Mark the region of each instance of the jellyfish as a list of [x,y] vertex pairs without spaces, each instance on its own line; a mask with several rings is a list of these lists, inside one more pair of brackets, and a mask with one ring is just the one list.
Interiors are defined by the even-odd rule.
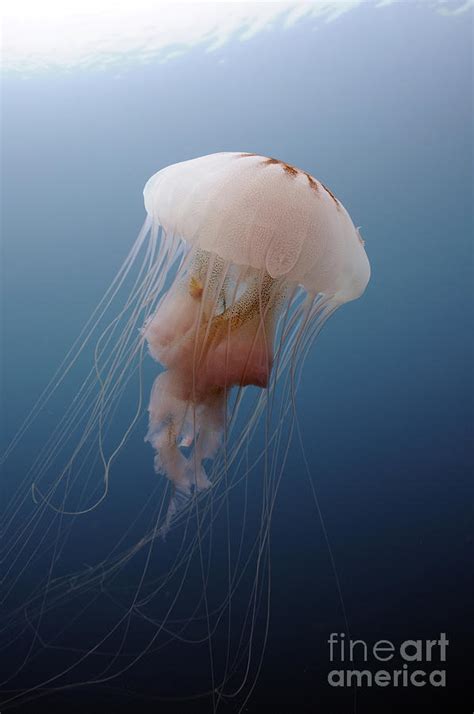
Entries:
[[[124,661],[123,645],[129,629],[128,618],[153,605],[177,577],[176,593],[181,594],[190,559],[201,550],[224,498],[254,469],[262,479],[261,528],[251,552],[255,558],[255,580],[251,590],[255,611],[260,601],[269,525],[296,418],[295,397],[307,353],[326,321],[340,306],[361,296],[369,282],[370,268],[363,241],[341,201],[318,178],[283,161],[253,153],[224,151],[164,167],[144,185],[145,223],[116,276],[5,453],[3,464],[24,440],[27,431],[82,361],[91,365],[81,375],[68,406],[35,458],[14,498],[9,500],[2,522],[2,556],[8,560],[6,598],[17,588],[26,593],[30,564],[47,560],[44,583],[5,616],[5,629],[22,628],[26,612],[37,643],[45,613],[54,613],[72,594],[104,593],[144,548],[150,549],[142,576],[111,633],[126,622],[119,658],[109,654],[107,632],[61,671],[35,683],[26,691],[46,691],[93,655],[110,656],[110,663],[87,681],[107,681],[125,670],[112,668]],[[72,575],[54,575],[78,519],[100,508],[109,492],[115,464],[145,417],[147,374],[153,364],[153,384],[148,403],[148,427],[144,438],[154,452],[154,470],[165,491],[150,528],[130,544],[118,547]],[[203,502],[203,515],[197,517],[198,535],[177,550],[176,560],[160,581],[154,575],[146,595],[142,594],[155,542],[188,521],[193,508],[197,514]],[[212,612],[206,596],[197,595],[196,613],[205,603],[205,617],[210,639],[241,580],[243,538],[232,573],[229,557],[228,594]],[[166,601],[162,618],[147,613],[143,621],[156,630],[145,649],[151,648],[160,632],[169,635],[174,626],[180,641],[190,621],[172,620],[173,606]],[[229,645],[220,685],[213,673],[211,691],[215,708],[232,668]],[[263,420],[263,443],[254,450],[253,466],[248,464],[249,443],[257,437]],[[208,585],[211,558],[217,553],[210,550],[205,574],[202,581]],[[241,638],[234,661],[243,662]],[[6,702],[21,701],[21,694],[13,694]],[[25,668],[28,656],[11,676]],[[256,648],[248,646],[249,661]]]
[[[166,369],[155,380],[149,406],[149,430],[146,438],[155,450],[155,470],[168,478],[181,497],[210,488],[204,464],[217,454],[224,429],[228,396],[233,387],[268,387],[275,355],[275,335],[278,321],[301,288],[307,295],[297,321],[302,331],[310,331],[315,318],[320,322],[343,303],[359,297],[368,283],[370,270],[363,243],[345,208],[332,192],[310,174],[281,161],[254,154],[229,152],[210,155],[169,166],[151,177],[144,189],[145,206],[153,227],[162,229],[165,241],[177,241],[186,255],[172,284],[142,330],[152,357]],[[302,336],[293,331],[294,345],[301,344]],[[189,449],[185,456],[182,447]]]

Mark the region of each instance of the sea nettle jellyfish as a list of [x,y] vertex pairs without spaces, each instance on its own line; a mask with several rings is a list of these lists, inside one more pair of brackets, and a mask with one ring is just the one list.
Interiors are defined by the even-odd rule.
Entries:
[[[294,397],[307,351],[327,318],[341,305],[362,295],[369,280],[370,268],[361,237],[339,199],[314,176],[279,160],[249,153],[230,152],[211,155],[168,166],[151,177],[144,190],[147,219],[127,258],[79,337],[10,446],[9,455],[41,411],[50,429],[50,415],[43,409],[83,362],[92,359],[92,367],[81,374],[67,409],[42,446],[15,497],[8,498],[2,526],[2,562],[7,562],[2,629],[14,644],[32,632],[32,640],[19,660],[13,659],[5,705],[58,686],[74,686],[73,673],[79,671],[76,681],[104,682],[118,676],[158,646],[159,638],[198,644],[213,639],[221,626],[228,641],[223,659],[211,656],[210,695],[214,712],[222,696],[241,696],[245,681],[257,676],[260,664],[251,667],[251,660],[264,652],[268,620],[258,655],[255,642],[257,614],[268,600],[263,583],[270,580],[269,529],[277,491],[297,422]],[[146,376],[151,364],[147,351],[157,364],[149,405],[147,441],[154,450],[154,466],[159,478],[150,478],[136,451],[123,468],[128,491],[134,495],[153,481],[162,489],[159,498],[149,494],[143,507],[152,510],[129,518],[124,535],[111,546],[106,521],[89,550],[71,575],[65,567],[87,543],[94,513],[100,526],[114,464],[144,421]],[[36,661],[38,647],[51,642],[58,651],[70,627],[81,630],[64,649],[62,665],[46,676],[34,665],[29,685],[14,680]],[[114,624],[102,615],[94,620],[105,628],[81,649],[74,643],[90,630],[89,608],[107,595],[122,611]],[[152,631],[149,641],[135,652],[125,650],[136,617]],[[235,647],[223,614],[242,615]],[[227,526],[219,536],[220,549],[210,546],[221,511],[226,513]],[[248,607],[230,611],[240,589],[248,586]],[[170,546],[171,531],[183,537],[170,561],[165,548]],[[229,496],[240,483],[247,496],[229,508]],[[242,680],[231,692],[223,690],[241,668]],[[245,522],[258,523],[255,539],[247,539]],[[86,599],[72,617],[68,602],[77,597]],[[199,589],[191,563],[196,555],[201,575]],[[252,511],[258,489],[261,503],[259,515]],[[147,555],[137,575],[133,568],[145,551]],[[209,589],[221,579],[214,600]]]
[[[269,388],[274,361],[301,349],[306,340],[339,305],[360,296],[368,283],[370,271],[363,243],[346,210],[332,192],[310,174],[278,160],[254,154],[228,152],[211,155],[172,165],[158,172],[145,184],[144,199],[153,232],[162,231],[163,252],[183,254],[176,277],[143,330],[151,354],[166,369],[155,380],[150,401],[148,440],[156,450],[155,469],[171,481],[177,494],[185,496],[207,489],[211,485],[203,463],[214,458],[219,449],[226,422],[228,397],[232,387],[256,386],[265,389]],[[300,290],[305,291],[305,299],[294,312]],[[181,447],[192,447],[191,453],[184,455]],[[177,502],[173,500],[169,514],[174,513]]]

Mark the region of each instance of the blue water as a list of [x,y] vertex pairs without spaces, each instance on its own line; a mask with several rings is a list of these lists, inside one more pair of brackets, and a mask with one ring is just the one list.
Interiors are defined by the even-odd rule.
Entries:
[[[118,68],[61,71],[3,78],[2,203],[3,212],[2,381],[3,440],[7,445],[123,260],[144,218],[141,190],[148,176],[167,164],[217,151],[238,150],[275,156],[311,172],[334,190],[361,228],[373,273],[364,297],[338,311],[309,353],[297,402],[307,456],[335,560],[352,637],[369,641],[448,637],[447,687],[359,689],[357,712],[450,711],[460,696],[468,708],[469,648],[472,643],[472,345],[472,13],[444,17],[429,4],[402,3],[377,8],[368,4],[326,25],[303,20],[287,30],[277,25],[245,42],[232,40],[213,54],[196,48],[173,60]],[[293,444],[273,519],[271,620],[266,655],[247,712],[347,714],[353,710],[353,692],[328,686],[328,636],[346,630],[335,578],[298,445]],[[208,698],[184,702],[157,701],[159,673],[170,679],[175,697],[194,689],[193,671],[208,673],[191,649],[172,653],[169,673],[149,655],[129,672],[106,684],[61,691],[19,706],[19,711],[145,711],[176,712],[213,711]],[[73,567],[89,560],[97,538],[115,542],[127,525],[128,510],[140,506],[152,474],[152,453],[139,434],[116,470],[109,502],[94,512],[74,546]],[[29,431],[8,473],[10,481],[20,477],[62,410],[59,406]],[[45,646],[18,687],[58,670],[61,654]],[[83,617],[82,624],[92,636],[108,608],[102,603]],[[221,704],[223,712],[239,712],[239,698]],[[6,669],[12,655],[7,647],[1,669]],[[71,383],[64,404],[75,395]],[[2,496],[8,506],[11,483]]]

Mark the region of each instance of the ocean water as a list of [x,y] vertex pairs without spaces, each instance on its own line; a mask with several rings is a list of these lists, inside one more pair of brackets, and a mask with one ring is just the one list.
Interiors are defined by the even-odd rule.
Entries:
[[[292,440],[272,518],[271,544],[254,619],[255,656],[246,680],[253,689],[214,697],[208,641],[189,645],[186,635],[199,637],[203,627],[202,592],[209,592],[209,602],[227,590],[220,549],[230,533],[234,544],[258,531],[259,466],[237,485],[227,520],[217,518],[205,589],[200,565],[192,562],[175,618],[187,618],[201,596],[199,612],[180,640],[157,626],[182,572],[113,630],[145,566],[147,548],[114,577],[78,594],[71,579],[59,607],[31,616],[27,604],[31,589],[54,585],[54,578],[93,568],[122,538],[129,548],[151,529],[162,487],[153,471],[152,450],[144,443],[146,403],[132,437],[112,469],[108,497],[86,515],[54,518],[51,508],[33,531],[28,519],[35,510],[28,480],[11,549],[1,556],[4,604],[0,657],[2,711],[49,712],[250,712],[347,714],[351,712],[448,712],[461,697],[468,712],[472,622],[472,232],[472,11],[459,2],[362,3],[332,19],[307,15],[290,24],[276,19],[244,39],[233,32],[210,53],[205,45],[191,45],[165,61],[159,54],[140,61],[128,56],[110,64],[9,70],[2,80],[2,442],[6,448],[123,261],[145,217],[141,190],[149,176],[167,164],[218,151],[245,151],[278,157],[319,177],[340,198],[361,230],[373,275],[363,298],[343,307],[330,319],[308,355],[296,401],[309,475],[297,437]],[[330,661],[328,640],[333,632],[367,642],[448,639],[446,662],[424,657],[415,665],[421,670],[446,669],[446,686],[365,686],[357,688],[330,686],[328,672],[347,667]],[[3,512],[8,514],[19,485],[57,421],[75,398],[87,365],[79,366],[26,433],[4,466],[0,496]],[[227,618],[234,634],[249,601],[253,575],[242,567],[242,583],[212,640],[216,671],[225,659]],[[172,537],[156,549],[140,595],[143,599],[176,556]],[[28,555],[38,543],[38,557],[26,558],[16,587],[9,566],[24,539]],[[403,669],[403,658],[382,663],[372,655],[353,669]],[[149,359],[144,370],[144,394],[150,389],[157,367]],[[315,487],[325,529],[315,506],[308,476]],[[244,492],[249,502],[246,521],[241,521]],[[235,668],[246,671],[243,656]]]

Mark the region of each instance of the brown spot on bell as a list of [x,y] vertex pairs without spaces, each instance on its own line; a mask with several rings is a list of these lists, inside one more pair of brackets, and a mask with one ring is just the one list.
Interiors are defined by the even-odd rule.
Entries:
[[271,157],[263,160],[263,165],[280,165],[288,176],[294,177],[298,175],[299,171],[298,169],[280,160]]

